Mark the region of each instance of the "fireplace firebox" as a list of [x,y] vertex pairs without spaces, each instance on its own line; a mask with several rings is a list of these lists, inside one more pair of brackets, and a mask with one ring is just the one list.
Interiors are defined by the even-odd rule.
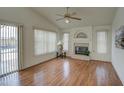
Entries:
[[84,46],[75,46],[75,54],[77,54],[89,56],[89,52],[88,47]]

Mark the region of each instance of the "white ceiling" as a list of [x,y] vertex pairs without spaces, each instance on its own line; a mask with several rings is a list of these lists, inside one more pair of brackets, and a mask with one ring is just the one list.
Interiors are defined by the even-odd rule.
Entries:
[[61,18],[55,14],[64,14],[65,12],[65,8],[63,7],[35,7],[31,9],[33,9],[33,10],[41,15],[50,21],[59,28],[62,29],[66,29],[78,27],[93,25],[97,26],[100,25],[111,25],[116,11],[116,8],[108,7],[110,8],[106,7],[105,8],[103,7],[92,7],[94,8],[90,7],[70,7],[69,10],[71,12],[76,12],[76,15],[74,16],[79,17],[83,19],[80,21],[75,20],[71,20],[71,23],[67,24],[63,21],[65,20],[57,21],[55,20],[59,18]]

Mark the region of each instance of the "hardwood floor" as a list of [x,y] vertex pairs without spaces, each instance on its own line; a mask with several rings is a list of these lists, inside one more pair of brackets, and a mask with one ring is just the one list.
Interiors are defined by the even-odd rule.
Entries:
[[110,63],[98,61],[84,61],[68,58],[64,59],[58,58],[59,59],[54,59],[50,61],[31,67],[22,71],[14,73],[2,78],[0,78],[0,85],[15,85],[34,86],[44,85],[53,86],[107,86],[117,86],[122,85],[122,84],[115,71]]

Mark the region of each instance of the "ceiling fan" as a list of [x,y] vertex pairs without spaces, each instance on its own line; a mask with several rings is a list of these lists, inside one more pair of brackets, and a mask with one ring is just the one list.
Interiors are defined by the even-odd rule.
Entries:
[[65,14],[61,15],[63,14],[57,14],[55,15],[62,17],[58,19],[56,19],[56,21],[65,20],[65,23],[70,23],[71,22],[70,19],[79,20],[81,20],[81,18],[75,17],[74,16],[76,13],[77,12],[69,13],[69,7],[67,7],[66,10]]

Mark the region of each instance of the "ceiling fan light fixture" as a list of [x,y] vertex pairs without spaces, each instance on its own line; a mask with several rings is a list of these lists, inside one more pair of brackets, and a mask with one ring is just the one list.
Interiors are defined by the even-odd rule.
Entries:
[[66,9],[67,11],[63,14],[57,14],[57,15],[62,17],[58,19],[55,21],[63,20],[64,18],[64,22],[68,24],[69,23],[72,21],[69,19],[77,20],[81,20],[81,18],[72,16],[76,14],[77,13],[69,13],[68,8],[69,10],[68,6]]
[[65,20],[65,23],[70,23],[70,21],[67,17]]

